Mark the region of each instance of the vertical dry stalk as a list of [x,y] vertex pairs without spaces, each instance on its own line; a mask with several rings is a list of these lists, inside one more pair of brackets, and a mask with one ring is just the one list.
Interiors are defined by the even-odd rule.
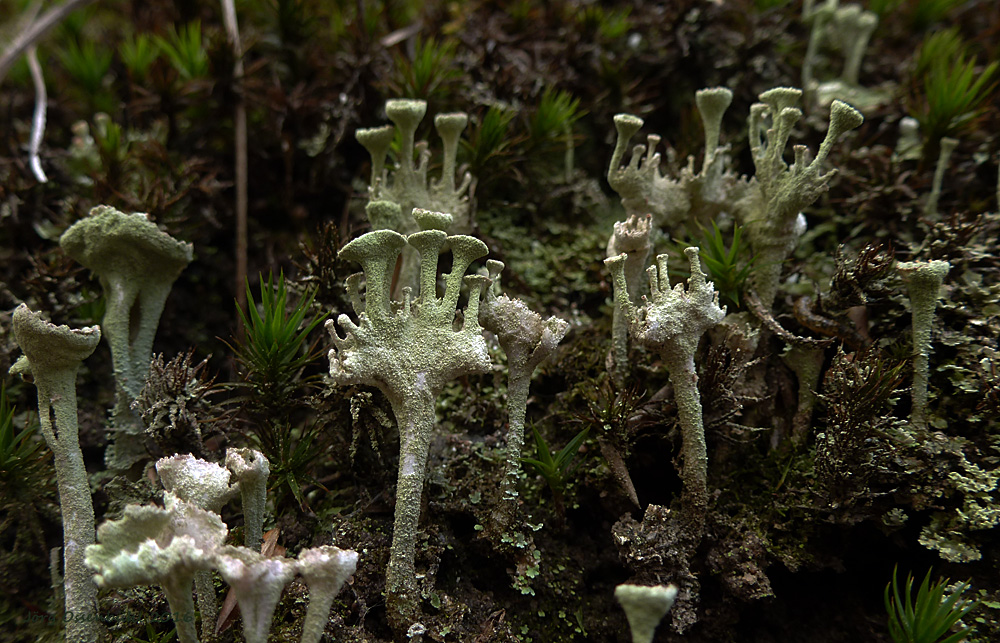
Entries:
[[[248,201],[248,167],[246,111],[243,90],[244,69],[242,59],[243,54],[236,14],[234,0],[221,0],[224,21],[228,38],[234,50],[234,74],[236,101],[234,118],[235,144],[236,234],[236,261],[235,290],[237,302],[240,309],[246,306],[245,286],[247,271],[248,236],[247,225]],[[237,324],[237,332],[242,334],[242,324]]]

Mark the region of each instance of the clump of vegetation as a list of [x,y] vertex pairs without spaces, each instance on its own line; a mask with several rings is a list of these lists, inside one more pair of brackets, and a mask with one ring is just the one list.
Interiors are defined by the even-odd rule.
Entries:
[[967,627],[959,627],[958,631],[952,632],[961,619],[976,607],[977,601],[961,597],[970,586],[968,582],[961,582],[949,591],[949,579],[938,579],[931,584],[931,570],[927,572],[914,597],[912,592],[914,580],[913,574],[908,574],[902,590],[897,580],[898,568],[894,568],[891,582],[886,587],[884,593],[884,604],[889,615],[888,626],[894,643],[959,643],[966,639],[971,629]]
[[986,110],[997,83],[998,62],[994,61],[983,67],[956,30],[944,30],[926,37],[917,60],[917,73],[923,88],[923,95],[913,112],[930,144],[927,150],[935,150],[941,138],[947,136],[955,137],[964,134]]
[[306,368],[323,354],[316,341],[309,342],[309,336],[327,316],[310,312],[314,295],[310,290],[293,305],[289,303],[285,276],[280,272],[276,282],[272,273],[265,282],[261,277],[258,303],[247,283],[248,311],[238,310],[245,337],[236,340],[233,346],[238,361],[240,376],[250,393],[242,398],[243,414],[251,427],[248,437],[253,447],[261,451],[271,464],[270,490],[279,508],[289,492],[303,511],[308,507],[302,488],[306,484],[318,484],[310,473],[321,454],[318,443],[320,428],[309,415],[306,397],[319,381],[319,373],[305,373]]
[[557,519],[561,521],[565,520],[565,510],[564,493],[568,480],[577,467],[571,468],[581,446],[586,439],[589,432],[589,427],[585,428],[574,436],[562,449],[553,454],[548,444],[533,423],[531,427],[535,442],[536,452],[536,458],[521,458],[521,461],[532,466],[538,474],[544,478],[552,493]]

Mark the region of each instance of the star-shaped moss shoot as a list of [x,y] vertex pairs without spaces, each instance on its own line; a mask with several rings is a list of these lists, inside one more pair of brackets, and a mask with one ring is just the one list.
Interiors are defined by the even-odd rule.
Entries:
[[[790,167],[782,157],[794,126],[802,116],[802,112],[794,106],[800,101],[802,91],[794,88],[782,87],[769,90],[759,95],[761,103],[752,104],[749,122],[749,137],[751,152],[756,171],[746,202],[745,224],[756,258],[753,284],[759,299],[766,309],[770,309],[776,296],[784,261],[794,249],[804,228],[804,219],[799,221],[801,210],[812,203],[826,190],[836,170],[821,173],[821,169],[835,142],[841,134],[863,124],[863,115],[842,101],[833,101],[828,130],[815,158],[810,161],[808,147],[801,145],[793,146],[794,160]],[[765,124],[766,117],[770,117],[770,127]]]
[[707,479],[707,455],[700,397],[694,360],[701,336],[725,317],[725,309],[719,306],[719,295],[700,267],[698,247],[689,247],[684,250],[690,264],[690,276],[687,290],[680,284],[670,289],[667,268],[667,255],[657,255],[657,265],[648,269],[651,298],[638,308],[629,300],[624,268],[627,257],[622,255],[604,260],[612,272],[616,304],[629,321],[630,335],[635,341],[660,353],[667,367],[674,392],[682,433],[683,479],[682,507],[696,539],[700,539],[708,506]]
[[105,522],[98,530],[98,544],[86,548],[86,564],[95,571],[94,581],[101,587],[126,587],[155,584],[163,586],[180,643],[197,643],[198,639],[194,624],[194,603],[192,597],[192,584],[196,572],[213,569],[218,551],[229,532],[218,515],[188,503],[166,491],[165,507],[128,505],[122,519]]
[[[435,422],[435,402],[446,383],[464,375],[487,372],[490,362],[478,319],[480,295],[489,282],[485,276],[464,274],[471,263],[489,253],[485,243],[469,236],[448,236],[442,230],[425,230],[405,237],[391,230],[371,231],[342,247],[339,257],[362,264],[363,274],[347,278],[347,287],[358,318],[357,325],[345,314],[336,321],[347,336],[340,338],[330,320],[326,323],[335,347],[330,353],[330,375],[337,384],[363,384],[376,386],[386,395],[392,407],[400,432],[400,456],[393,538],[386,584],[388,606],[393,628],[405,632],[419,612],[419,593],[416,583],[414,559],[422,490],[429,445]],[[402,301],[390,299],[390,283],[397,258],[406,244],[418,250],[421,258],[418,297],[404,287]],[[436,296],[438,256],[445,248],[452,252],[452,271],[446,275],[443,297]],[[471,290],[467,307],[460,320],[456,315],[463,280]],[[366,284],[363,303],[359,289],[363,278]]]
[[926,411],[928,396],[929,361],[931,350],[931,337],[937,303],[940,295],[940,288],[951,266],[949,262],[940,260],[928,261],[900,262],[895,265],[907,288],[911,305],[913,348],[914,352],[911,424],[918,429],[926,429]]
[[82,361],[92,354],[100,340],[100,330],[97,326],[80,329],[52,325],[22,303],[13,313],[12,328],[15,341],[24,354],[10,369],[11,373],[32,379],[37,390],[38,414],[42,434],[54,455],[64,533],[65,611],[75,617],[66,619],[67,641],[93,641],[97,639],[96,618],[96,589],[84,564],[83,549],[94,542],[95,520],[90,488],[79,442],[76,389],[76,375]]
[[[90,215],[70,227],[61,237],[60,244],[66,253],[98,276],[105,294],[106,310],[102,323],[102,331],[110,345],[118,393],[115,414],[115,427],[131,434],[141,434],[141,422],[131,420],[130,405],[140,394],[149,370],[155,333],[168,295],[174,282],[193,257],[192,244],[177,241],[161,230],[142,213],[126,214],[108,206],[98,206],[91,210]],[[138,453],[127,453],[125,445],[116,445],[115,453],[122,457],[109,460],[117,468],[125,468],[141,457]]]
[[[531,376],[538,365],[552,353],[569,329],[569,322],[551,315],[547,320],[531,310],[520,299],[511,299],[506,295],[495,295],[493,288],[488,288],[479,311],[479,319],[481,326],[495,335],[508,360],[508,412],[507,459],[504,478],[501,484],[501,503],[495,515],[498,530],[505,530],[510,524],[515,512],[517,495],[516,486],[521,468],[520,460],[524,437],[524,424]],[[498,286],[500,274],[504,267],[503,262],[488,260],[487,267],[492,283]]]
[[[457,182],[456,158],[461,134],[468,122],[468,116],[463,113],[436,114],[433,124],[442,140],[443,152],[441,175],[439,179],[428,181],[427,173],[430,156],[427,141],[415,142],[416,129],[427,112],[427,103],[421,100],[393,99],[386,102],[386,115],[396,125],[356,130],[356,138],[369,152],[372,158],[372,171],[369,194],[372,201],[392,201],[400,205],[403,219],[395,230],[404,234],[415,232],[418,228],[411,215],[414,208],[450,213],[455,217],[450,232],[467,233],[474,229],[470,199],[475,187],[475,180],[469,172],[461,172],[461,179]],[[402,145],[398,164],[391,173],[386,170],[385,162],[396,129],[400,132]]]
[[664,586],[660,585],[651,587],[627,584],[623,584],[616,587],[615,596],[625,611],[629,624],[633,643],[652,643],[657,626],[670,609],[675,601],[678,590],[674,585]]

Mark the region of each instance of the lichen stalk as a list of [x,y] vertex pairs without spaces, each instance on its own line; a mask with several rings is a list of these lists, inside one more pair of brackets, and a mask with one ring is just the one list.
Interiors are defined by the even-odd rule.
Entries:
[[92,354],[102,335],[97,327],[76,329],[50,324],[22,304],[13,312],[13,336],[25,355],[11,368],[12,374],[31,375],[37,390],[38,414],[42,436],[53,452],[63,525],[64,583],[66,619],[66,640],[72,643],[97,641],[98,633],[96,614],[97,589],[84,562],[85,548],[95,542],[95,518],[90,488],[79,440],[76,389],[76,375],[82,360]]
[[923,262],[897,262],[897,270],[906,284],[910,301],[912,317],[913,365],[912,404],[910,420],[911,425],[920,430],[926,429],[926,418],[928,394],[929,364],[932,331],[940,288],[950,268],[950,262],[939,260]]
[[[441,230],[426,230],[406,237],[387,229],[364,234],[340,250],[340,258],[361,263],[366,278],[366,296],[356,324],[344,314],[336,322],[346,334],[342,339],[330,322],[326,323],[335,347],[330,352],[330,376],[335,384],[366,384],[378,387],[391,403],[400,431],[400,458],[393,538],[386,584],[390,623],[397,632],[405,632],[421,612],[415,576],[415,550],[421,498],[428,448],[435,423],[434,404],[446,383],[458,377],[487,371],[490,365],[489,356],[478,320],[479,298],[488,279],[464,275],[472,261],[488,254],[487,246],[475,238],[458,235],[449,237]],[[406,287],[403,301],[389,301],[390,270],[405,245],[421,251],[420,291],[417,297]],[[452,254],[452,271],[444,276],[445,290],[442,297],[437,297],[435,283],[439,250],[447,245]],[[461,328],[456,329],[457,302],[464,281],[470,285],[470,297]]]
[[485,297],[479,308],[479,321],[481,326],[495,335],[507,358],[508,366],[508,388],[507,405],[508,419],[507,450],[504,476],[501,482],[500,504],[494,514],[492,528],[500,532],[507,531],[516,513],[517,493],[516,486],[521,470],[521,453],[524,441],[524,424],[532,374],[539,364],[551,354],[568,331],[569,323],[554,316],[544,320],[520,300],[494,294],[500,288],[500,275],[504,267],[502,262],[491,260],[487,262],[489,277],[474,275],[465,278],[484,287],[492,283],[493,288],[485,291]]
[[621,255],[605,260],[612,272],[616,304],[630,321],[630,334],[639,343],[659,352],[665,362],[674,391],[682,434],[682,454],[684,463],[681,475],[684,485],[681,498],[681,505],[693,539],[696,543],[703,534],[708,503],[707,480],[707,455],[701,404],[694,361],[700,339],[705,332],[724,318],[726,310],[719,306],[717,293],[700,268],[698,248],[690,247],[684,250],[691,267],[687,290],[681,284],[672,290],[669,285],[666,255],[659,255],[655,266],[648,268],[651,296],[642,307],[636,307],[628,297],[624,269],[625,257]]
[[932,183],[932,189],[924,208],[924,216],[931,218],[937,218],[939,214],[938,211],[938,205],[941,193],[944,177],[949,165],[951,156],[960,141],[950,137],[943,137],[940,141],[939,159],[938,158]]
[[415,563],[417,532],[420,513],[422,492],[430,441],[436,421],[434,407],[436,396],[426,389],[414,391],[401,402],[391,405],[400,429],[400,451],[392,543],[386,578],[387,605],[391,613],[409,622],[416,620],[419,612],[419,590],[417,586]]

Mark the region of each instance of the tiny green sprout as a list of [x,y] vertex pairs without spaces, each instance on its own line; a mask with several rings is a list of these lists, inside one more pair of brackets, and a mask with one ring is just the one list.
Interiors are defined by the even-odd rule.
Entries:
[[140,638],[134,635],[130,636],[132,643],[169,643],[175,640],[176,636],[176,626],[165,632],[157,632],[153,625],[148,622],[145,624],[146,638]]
[[249,403],[276,412],[277,416],[258,423],[251,437],[252,446],[261,451],[271,464],[270,488],[275,494],[275,506],[282,507],[286,489],[303,509],[308,507],[302,488],[303,484],[319,484],[307,473],[320,450],[315,447],[321,428],[315,423],[300,429],[290,417],[295,392],[311,384],[315,377],[301,377],[302,370],[322,353],[306,342],[309,334],[326,318],[326,314],[309,315],[315,293],[309,290],[293,307],[287,303],[288,295],[283,272],[276,283],[272,273],[266,281],[261,278],[259,306],[247,283],[248,312],[238,309],[245,333],[245,340],[237,343],[234,349],[241,366],[241,376],[253,392]]
[[531,147],[544,147],[553,142],[564,143],[573,124],[586,113],[580,110],[580,99],[563,90],[558,90],[548,87],[543,93],[535,110],[528,118],[528,130]]
[[746,246],[742,241],[742,228],[734,222],[731,244],[727,249],[722,233],[713,220],[711,231],[707,231],[699,245],[701,250],[700,256],[707,269],[709,278],[713,281],[723,303],[732,304],[734,308],[738,309],[756,258],[752,257],[747,261],[742,256],[747,253]]
[[910,15],[910,19],[911,25],[914,30],[921,31],[926,29],[945,19],[948,13],[963,3],[963,0],[917,0],[911,4]]
[[200,21],[195,20],[183,26],[179,30],[171,24],[166,37],[155,36],[156,43],[166,56],[183,81],[189,81],[205,77],[209,71],[208,53],[203,46]]
[[922,48],[922,52],[918,60],[918,69],[922,60],[926,68],[923,74],[924,100],[913,115],[917,118],[933,149],[942,137],[958,135],[987,110],[989,96],[995,91],[998,68],[998,61],[989,62],[978,74],[979,60],[968,53],[968,48],[961,43],[942,35],[937,37],[929,37]]
[[932,584],[930,580],[931,570],[927,572],[918,590],[915,603],[912,596],[913,576],[908,574],[902,594],[897,579],[897,569],[894,568],[892,580],[884,589],[884,600],[888,616],[888,628],[894,643],[959,643],[965,639],[970,630],[961,626],[958,631],[949,634],[953,627],[976,606],[977,602],[971,599],[962,599],[961,595],[970,587],[968,582],[959,582],[955,589],[946,595],[949,579],[939,579]]
[[956,58],[967,53],[968,46],[957,27],[952,27],[947,29],[936,31],[925,38],[916,57],[915,70],[916,75],[922,76],[928,71],[936,61]]
[[302,350],[310,333],[326,318],[326,314],[317,314],[306,320],[313,301],[314,293],[309,292],[292,307],[287,304],[287,290],[284,275],[280,272],[276,284],[272,272],[266,282],[261,277],[259,309],[248,282],[246,286],[247,300],[250,304],[247,312],[237,309],[247,337],[236,346],[237,357],[243,366],[245,379],[255,388],[275,396],[285,396],[294,386],[294,380],[302,368],[321,354],[317,350]]
[[532,430],[536,446],[536,458],[521,458],[522,462],[532,465],[536,470],[546,481],[553,494],[557,513],[561,518],[565,512],[563,501],[563,491],[570,473],[569,469],[580,447],[586,439],[589,432],[589,426],[578,433],[554,456],[545,440],[532,423]]
[[446,98],[451,90],[451,86],[462,72],[455,62],[458,42],[452,39],[439,41],[433,38],[425,39],[418,38],[412,60],[402,54],[395,57],[395,67],[393,80],[389,84],[394,93],[406,98],[413,98],[431,101],[438,98]]
[[39,466],[46,456],[44,441],[33,439],[36,428],[34,424],[30,424],[20,431],[15,433],[14,418],[17,409],[9,402],[5,383],[0,389],[0,478],[5,494],[14,487],[9,486],[19,480],[26,480],[30,474],[39,473]]
[[85,41],[80,45],[74,40],[70,40],[66,48],[59,53],[59,59],[66,71],[84,92],[93,95],[102,91],[105,76],[109,73],[112,60],[112,53],[106,50],[98,49],[93,41]]
[[119,56],[132,82],[141,84],[146,80],[149,70],[160,54],[160,48],[155,39],[144,33],[138,33],[124,39],[118,50]]
[[[516,174],[514,164],[514,146],[524,138],[512,136],[510,125],[518,113],[512,109],[494,105],[489,107],[481,117],[475,119],[469,137],[460,141],[462,153],[471,173],[475,176],[485,177],[486,182],[490,180],[492,174],[505,180],[511,175],[518,179],[523,178]],[[488,167],[490,171],[483,171]]]

